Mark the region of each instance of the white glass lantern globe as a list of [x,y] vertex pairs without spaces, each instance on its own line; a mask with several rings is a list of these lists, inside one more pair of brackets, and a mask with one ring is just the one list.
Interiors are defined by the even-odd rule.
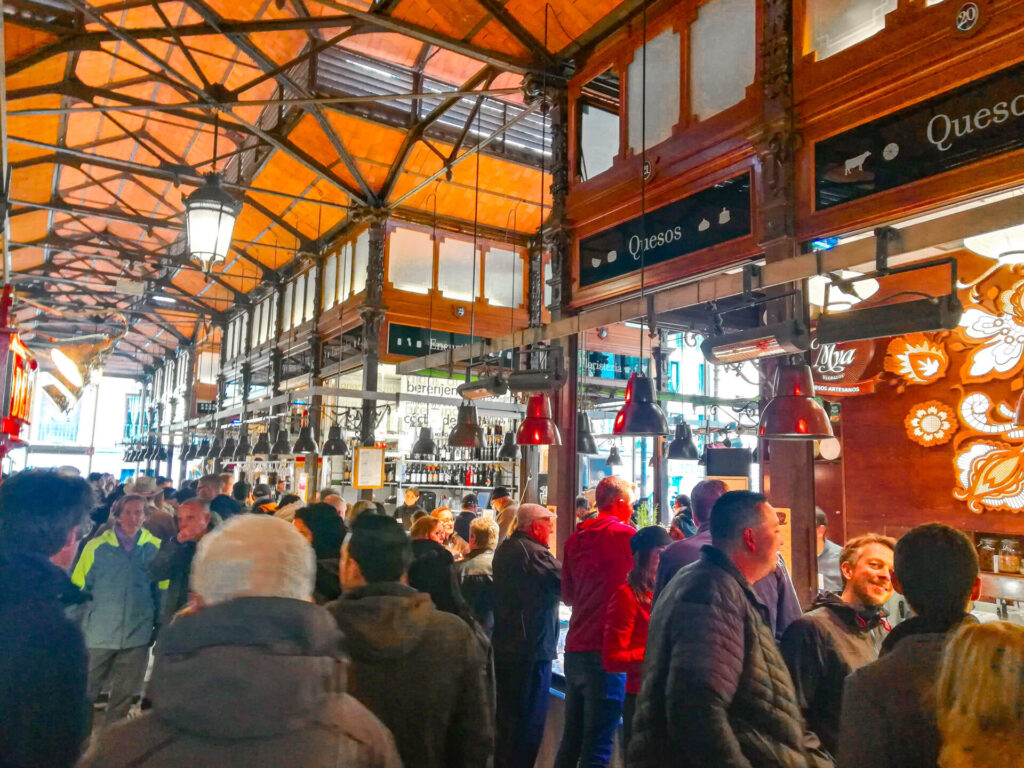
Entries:
[[187,245],[190,256],[193,260],[199,261],[207,270],[215,264],[225,261],[230,245],[235,222],[241,206],[221,185],[220,175],[215,173],[204,176],[206,182],[185,200]]

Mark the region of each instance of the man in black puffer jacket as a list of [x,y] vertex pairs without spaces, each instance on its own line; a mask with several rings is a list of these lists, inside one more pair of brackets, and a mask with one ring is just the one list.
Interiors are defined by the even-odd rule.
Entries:
[[628,759],[629,768],[656,768],[667,765],[690,768],[820,768],[831,765],[814,736],[806,732],[789,673],[767,622],[767,612],[750,585],[773,571],[781,543],[778,516],[761,494],[735,490],[720,497],[711,512],[712,545],[703,548],[700,561],[679,572],[666,587],[652,614],[643,673],[643,685],[638,701]]

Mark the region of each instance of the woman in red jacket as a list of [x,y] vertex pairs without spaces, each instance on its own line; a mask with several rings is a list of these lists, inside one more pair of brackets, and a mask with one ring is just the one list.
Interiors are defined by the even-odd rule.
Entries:
[[634,562],[631,570],[608,604],[604,629],[603,650],[603,662],[605,670],[610,673],[626,673],[626,696],[623,709],[622,745],[624,754],[629,741],[637,695],[640,691],[642,664],[646,647],[655,580],[661,551],[672,541],[668,532],[660,526],[648,526],[635,533],[630,541]]

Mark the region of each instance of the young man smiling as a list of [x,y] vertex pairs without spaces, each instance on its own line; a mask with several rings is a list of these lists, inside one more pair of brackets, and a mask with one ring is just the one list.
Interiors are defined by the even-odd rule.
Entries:
[[850,540],[840,554],[840,571],[844,583],[841,595],[823,593],[810,612],[791,624],[782,637],[781,650],[792,675],[800,705],[810,729],[819,736],[823,745],[834,754],[838,743],[840,715],[844,681],[851,672],[876,660],[889,627],[882,607],[892,594],[891,574],[896,541],[890,537],[868,534]]

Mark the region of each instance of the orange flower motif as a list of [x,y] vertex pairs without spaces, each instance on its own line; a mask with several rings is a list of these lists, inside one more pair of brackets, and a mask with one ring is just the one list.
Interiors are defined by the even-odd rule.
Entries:
[[955,460],[959,484],[953,491],[954,498],[965,502],[972,512],[980,514],[985,510],[1006,510],[1018,514],[1024,507],[1024,446],[1014,446],[980,440],[972,442],[959,452]]
[[955,413],[950,407],[941,402],[933,400],[921,403],[911,408],[904,422],[908,437],[913,441],[925,447],[930,447],[943,444],[949,441],[958,428]]
[[949,365],[949,358],[944,345],[929,340],[922,334],[910,334],[893,339],[887,347],[887,356],[884,362],[884,369],[902,377],[909,384],[926,385],[937,381],[945,376]]

